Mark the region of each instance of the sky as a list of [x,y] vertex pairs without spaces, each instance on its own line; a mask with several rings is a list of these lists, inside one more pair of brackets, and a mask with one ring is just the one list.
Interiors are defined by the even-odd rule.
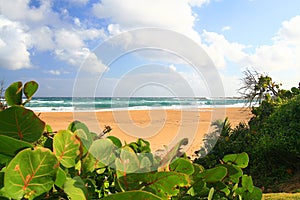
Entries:
[[[299,84],[300,80],[300,0],[12,0],[0,0],[0,80],[4,80],[6,86],[15,81],[23,81],[36,80],[39,84],[38,96],[192,96],[238,96],[237,90],[241,85],[242,72],[248,68],[268,75],[288,89]],[[193,60],[206,60],[208,57],[211,61],[205,67],[194,65]],[[115,53],[119,54],[109,63],[106,58]],[[197,55],[199,48],[205,52]],[[151,48],[143,47],[146,42]],[[187,44],[196,44],[195,48]],[[152,30],[158,30],[157,34]]]

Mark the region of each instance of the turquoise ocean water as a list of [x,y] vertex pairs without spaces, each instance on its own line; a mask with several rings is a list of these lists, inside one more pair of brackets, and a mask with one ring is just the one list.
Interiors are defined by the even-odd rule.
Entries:
[[195,109],[204,108],[227,107],[243,107],[245,102],[246,101],[236,98],[218,98],[214,99],[202,98],[196,98],[192,97],[184,98],[160,97],[133,97],[129,98],[119,97],[104,97],[86,98],[82,97],[78,98],[66,97],[35,97],[25,106],[35,111],[39,111],[41,112],[46,111],[57,112],[80,111],[97,111],[118,110],[127,109],[134,110],[157,109]]

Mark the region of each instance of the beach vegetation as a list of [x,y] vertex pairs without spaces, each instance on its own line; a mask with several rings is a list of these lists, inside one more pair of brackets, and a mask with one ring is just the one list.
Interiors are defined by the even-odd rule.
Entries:
[[[0,193],[1,199],[70,199],[74,200],[91,199],[103,199],[107,200],[118,199],[146,199],[153,200],[176,199],[262,199],[262,193],[260,189],[254,186],[252,177],[245,174],[243,170],[249,165],[249,157],[247,153],[243,152],[236,154],[224,155],[216,166],[209,169],[191,161],[187,156],[179,154],[182,146],[189,142],[184,138],[162,156],[157,156],[151,152],[150,143],[142,139],[125,145],[118,138],[111,136],[103,137],[112,130],[108,125],[103,132],[99,133],[90,132],[88,128],[84,123],[76,121],[71,123],[66,130],[53,131],[50,125],[46,125],[34,112],[24,107],[37,89],[37,83],[31,82],[23,86],[21,82],[17,82],[10,85],[6,90],[5,97],[9,107],[0,112]],[[23,95],[28,99],[22,102]]]
[[4,101],[4,95],[5,91],[4,80],[1,80],[0,83],[0,111],[4,110],[6,107],[6,105]]
[[[226,153],[234,154],[243,152],[247,152],[250,158],[250,165],[244,170],[253,177],[254,184],[268,191],[273,191],[277,192],[282,190],[281,186],[300,170],[300,94],[300,90],[296,87],[286,90],[280,88],[281,84],[277,84],[269,77],[255,72],[254,74],[249,71],[245,71],[245,86],[250,86],[243,97],[248,99],[251,103],[256,97],[260,105],[251,107],[253,117],[247,122],[241,122],[235,127],[231,127],[230,123],[227,118],[223,123],[223,126],[216,126],[216,132],[206,136],[204,146],[196,153],[199,157],[194,160],[205,167],[214,167],[217,163],[214,161],[221,159]],[[206,155],[211,143],[216,143],[211,151]]]

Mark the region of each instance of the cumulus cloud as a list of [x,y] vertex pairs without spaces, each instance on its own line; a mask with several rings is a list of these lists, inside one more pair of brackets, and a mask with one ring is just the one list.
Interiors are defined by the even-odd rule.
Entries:
[[223,35],[213,32],[209,32],[205,30],[204,30],[202,34],[203,43],[203,47],[218,68],[225,68],[227,64],[227,61],[238,62],[245,58],[246,54],[244,51],[247,47],[247,46],[235,42],[231,42],[226,39]]
[[195,20],[195,17],[190,6],[188,1],[180,1],[166,0],[162,1],[158,0],[141,0],[137,1],[133,0],[126,0],[122,1],[114,0],[104,0],[99,3],[93,4],[93,12],[97,17],[102,19],[105,18],[110,19],[112,25],[108,26],[109,30],[113,33],[120,31],[121,29],[125,30],[144,27],[155,27],[173,30],[181,33],[186,35],[190,37],[196,41],[200,42],[200,38],[197,32],[193,28]]
[[24,26],[17,22],[12,21],[0,15],[0,67],[4,68],[9,69],[15,70],[23,68],[28,68],[32,67],[30,59],[30,54],[29,49],[31,45],[30,38],[29,34],[27,33],[28,27]]
[[300,57],[299,59],[300,51],[300,16],[296,16],[288,20],[283,22],[281,27],[278,32],[273,39],[273,44],[269,45],[261,45],[255,49],[255,53],[248,56],[245,60],[251,65],[256,65],[261,66],[267,71],[284,71],[296,69],[300,69]]
[[[55,56],[59,60],[66,62],[71,65],[79,67],[89,54],[90,52],[88,45],[88,42],[105,37],[105,34],[103,30],[90,27],[83,27],[79,18],[69,16],[68,10],[64,9],[59,12],[53,11],[51,1],[39,1],[39,5],[35,6],[29,6],[31,0],[20,0],[12,1],[0,0],[1,7],[0,30],[1,39],[0,40],[0,56],[1,62],[0,67],[11,69],[19,69],[32,67],[30,58],[31,54],[30,53],[34,54],[34,51],[43,52],[47,51]],[[84,5],[89,0],[70,0]]]

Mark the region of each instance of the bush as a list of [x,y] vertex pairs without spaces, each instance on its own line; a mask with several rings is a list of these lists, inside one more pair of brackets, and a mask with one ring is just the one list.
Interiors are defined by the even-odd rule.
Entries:
[[[278,184],[283,182],[295,172],[300,170],[300,89],[293,87],[290,91],[279,89],[279,85],[273,83],[270,77],[259,76],[259,83],[266,79],[269,84],[264,84],[263,88],[254,87],[255,91],[252,95],[253,99],[256,91],[263,92],[268,91],[264,88],[272,88],[274,84],[275,89],[271,97],[270,93],[260,93],[264,99],[258,107],[252,107],[253,116],[247,124],[241,122],[236,128],[231,128],[228,118],[224,121],[223,126],[217,126],[217,132],[221,132],[220,136],[215,145],[206,157],[201,157],[214,137],[215,140],[216,133],[206,136],[204,146],[200,150],[196,152],[200,158],[195,159],[195,162],[207,167],[213,167],[217,165],[216,161],[222,158],[225,154],[234,153],[247,152],[250,158],[250,162],[249,166],[245,171],[253,176],[255,185],[271,189],[276,191]],[[251,82],[255,83],[254,78]]]

